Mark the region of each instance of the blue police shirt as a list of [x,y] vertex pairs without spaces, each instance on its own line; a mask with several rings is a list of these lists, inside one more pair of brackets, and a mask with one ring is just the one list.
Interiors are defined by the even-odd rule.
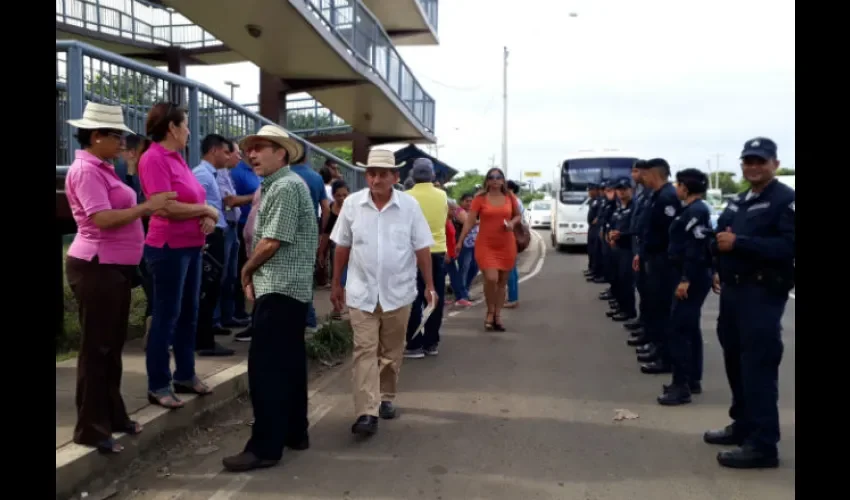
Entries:
[[642,218],[642,232],[639,252],[641,256],[651,256],[666,252],[669,244],[669,226],[681,210],[681,203],[672,184],[668,182],[648,196],[648,201],[644,207]]
[[679,266],[682,272],[681,281],[695,281],[702,276],[706,277],[711,266],[711,260],[709,244],[712,233],[710,219],[710,210],[707,204],[701,200],[696,200],[683,208],[670,225],[669,235],[668,258]]
[[[238,196],[250,195],[254,195],[256,191],[260,186],[261,179],[246,162],[240,161],[230,172],[231,179],[235,190]],[[243,225],[247,223],[248,216],[251,210],[251,204],[241,205],[241,214],[238,222]]]
[[635,204],[632,199],[627,203],[622,203],[615,214],[612,224],[612,229],[620,231],[620,235],[616,241],[616,246],[620,249],[626,249],[630,250],[632,246],[633,233],[631,231],[632,222],[634,214],[634,208]]
[[192,170],[193,174],[205,190],[206,194],[205,200],[207,204],[216,208],[219,213],[218,220],[215,226],[223,229],[227,227],[224,210],[223,201],[216,177],[217,173],[215,167],[204,159],[200,164]]
[[735,200],[730,202],[719,218],[716,231],[720,232],[729,227],[736,236],[732,250],[727,252],[718,252],[715,241],[713,248],[717,256],[718,271],[746,276],[766,270],[774,270],[792,278],[794,271],[794,261],[796,254],[796,242],[795,191],[787,186],[774,179],[758,194],[749,192],[743,193]]
[[631,240],[632,246],[632,250],[635,255],[639,255],[639,246],[640,236],[642,232],[643,225],[642,214],[645,207],[648,196],[648,190],[644,185],[638,184],[635,189],[635,195],[632,202],[632,213],[630,222],[629,232],[632,236]]
[[306,183],[312,199],[314,212],[318,218],[318,209],[321,201],[327,199],[327,194],[322,177],[316,172],[312,168],[309,163],[298,164],[291,166],[291,170],[302,178]]

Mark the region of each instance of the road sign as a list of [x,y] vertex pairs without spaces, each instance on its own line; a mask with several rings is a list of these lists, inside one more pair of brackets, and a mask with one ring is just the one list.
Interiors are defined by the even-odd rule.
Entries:
[[527,178],[537,178],[541,177],[541,172],[537,171],[525,171],[527,172],[523,172],[523,176]]

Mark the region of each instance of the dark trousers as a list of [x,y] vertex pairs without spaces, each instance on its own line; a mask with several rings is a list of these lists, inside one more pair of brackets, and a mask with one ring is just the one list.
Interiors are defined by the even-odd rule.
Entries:
[[603,274],[607,282],[615,286],[615,283],[617,279],[617,259],[615,253],[615,249],[612,249],[606,238],[602,238],[604,266]]
[[640,258],[638,271],[634,272],[636,289],[637,290],[639,299],[637,309],[639,317],[638,316],[638,321],[643,324],[645,316],[645,312],[648,301],[646,290],[646,272],[644,258]]
[[621,310],[631,317],[636,316],[635,297],[635,286],[634,273],[632,269],[632,253],[630,249],[617,248],[615,252],[617,265],[617,300]]
[[672,362],[673,374],[672,380],[674,384],[684,385],[688,383],[701,381],[703,370],[703,339],[700,324],[702,307],[711,287],[711,277],[710,272],[707,268],[703,273],[693,279],[689,285],[687,297],[683,299],[674,299],[671,314],[668,336],[668,343]]
[[[587,235],[587,242],[588,264],[588,269],[591,273],[595,268],[595,259],[596,257],[594,249],[595,243],[595,237],[593,236],[594,230],[592,225],[589,225],[589,229]],[[552,231],[556,231],[558,228],[552,228]]]
[[264,294],[255,301],[253,317],[252,336],[248,359],[249,390],[255,418],[251,437],[244,449],[265,460],[280,460],[285,443],[301,441],[307,434],[308,426],[307,364],[304,332],[306,326],[307,304],[281,294]]
[[152,320],[146,348],[146,366],[148,378],[148,388],[150,392],[159,392],[169,388],[172,380],[170,366],[169,345],[172,345],[175,364],[174,381],[189,382],[195,378],[195,346],[202,267],[202,251],[201,247],[171,248],[167,245],[160,248],[145,245],[145,254],[146,264],[153,280],[153,303]]
[[217,228],[205,238],[207,246],[204,252],[213,260],[207,259],[203,265],[201,292],[199,300],[195,350],[215,348],[214,324],[214,315],[220,296],[222,285],[222,277],[225,270],[223,266],[225,259],[225,241],[223,229]]
[[671,364],[669,350],[666,342],[671,310],[676,288],[680,278],[673,265],[669,261],[665,252],[647,256],[646,269],[647,273],[646,288],[646,293],[648,301],[645,311],[644,326],[645,333],[649,340],[656,345],[660,354],[660,361],[666,364]]
[[143,258],[138,267],[138,271],[141,275],[142,281],[141,285],[146,299],[145,318],[152,316],[153,302],[153,279]]
[[599,228],[596,226],[590,226],[588,233],[588,250],[591,268],[594,276],[601,276],[602,272],[601,259],[601,249],[599,235],[598,236]]
[[243,233],[245,228],[245,224],[240,222],[238,225],[238,230],[237,235],[239,240],[237,280],[238,284],[234,288],[234,318],[241,319],[248,317],[246,310],[246,303],[243,289],[241,286],[241,273],[244,266],[247,262],[251,249],[247,248]]
[[718,321],[718,339],[722,347],[727,377],[732,393],[732,403],[729,414],[733,421],[735,433],[746,438],[746,442],[767,453],[775,453],[780,437],[778,402],[778,370],[785,349],[781,338],[781,321],[788,298],[786,293],[778,292],[757,284],[723,284]]
[[440,341],[440,330],[443,318],[446,274],[444,264],[445,253],[432,253],[431,258],[433,282],[438,296],[438,301],[435,309],[425,324],[424,330],[419,336],[413,337],[421,322],[423,308],[427,306],[425,298],[425,284],[420,271],[417,271],[417,296],[412,305],[406,333],[407,349],[415,349],[436,347]]
[[92,446],[110,437],[113,432],[122,431],[126,428],[129,418],[120,391],[123,367],[121,355],[127,334],[131,301],[131,288],[136,266],[100,264],[96,256],[91,262],[68,256],[66,260],[66,273],[68,282],[77,302],[82,335],[77,364],[76,406],[77,410],[77,421],[74,432],[74,442]]

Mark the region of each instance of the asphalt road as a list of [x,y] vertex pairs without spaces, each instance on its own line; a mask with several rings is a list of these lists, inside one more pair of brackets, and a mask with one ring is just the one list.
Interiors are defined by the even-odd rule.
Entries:
[[[602,287],[586,283],[580,275],[587,256],[547,251],[543,265],[520,288],[520,308],[505,313],[506,334],[483,332],[484,309],[481,305],[446,319],[439,357],[404,362],[397,421],[381,421],[379,433],[369,441],[357,442],[348,430],[354,419],[348,367],[320,382],[311,398],[311,450],[287,453],[277,468],[237,475],[222,472],[220,458],[240,450],[249,430],[242,422],[250,418],[250,408],[243,407],[225,423],[216,424],[203,439],[126,480],[121,498],[198,500],[203,499],[460,499],[617,499],[690,500],[707,499],[778,500],[795,498],[795,299],[791,299],[783,322],[786,350],[781,371],[782,465],[777,470],[743,471],[722,469],[714,459],[719,448],[702,443],[702,431],[727,424],[728,392],[715,331],[718,301],[711,295],[702,312],[706,362],[703,393],[691,405],[674,408],[659,407],[654,399],[670,376],[641,375],[632,348],[626,347],[627,332],[603,316],[607,305],[595,298]],[[617,408],[638,414],[638,419],[614,421]]]

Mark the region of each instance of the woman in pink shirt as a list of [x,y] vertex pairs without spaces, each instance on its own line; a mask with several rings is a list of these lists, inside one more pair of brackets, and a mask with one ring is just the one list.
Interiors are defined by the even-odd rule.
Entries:
[[96,447],[101,453],[119,453],[123,448],[111,438],[112,432],[139,433],[142,426],[130,420],[120,392],[122,369],[121,355],[127,332],[131,297],[131,289],[142,254],[144,237],[141,218],[163,208],[177,195],[172,192],[163,192],[151,197],[142,205],[137,204],[136,193],[119,178],[109,160],[119,156],[124,132],[133,132],[123,124],[122,107],[88,103],[82,119],[67,122],[78,129],[77,137],[82,149],[77,151],[65,179],[65,191],[78,230],[67,254],[66,263],[67,279],[77,301],[82,334],[77,364],[76,399],[78,418],[74,433],[74,443]]
[[[146,364],[148,380],[148,401],[170,409],[182,408],[183,403],[174,393],[210,394],[211,390],[196,376],[194,354],[202,268],[202,252],[206,235],[213,231],[219,214],[216,209],[205,204],[205,190],[197,180],[181,155],[187,144],[190,134],[185,111],[173,103],[160,102],[153,106],[146,118],[146,133],[153,143],[141,155],[138,168],[143,194],[148,198],[162,192],[177,192],[176,200],[151,216],[144,248],[145,263],[152,277],[154,299],[151,324],[146,347]],[[173,379],[170,367],[169,344],[173,345],[175,364]]]

